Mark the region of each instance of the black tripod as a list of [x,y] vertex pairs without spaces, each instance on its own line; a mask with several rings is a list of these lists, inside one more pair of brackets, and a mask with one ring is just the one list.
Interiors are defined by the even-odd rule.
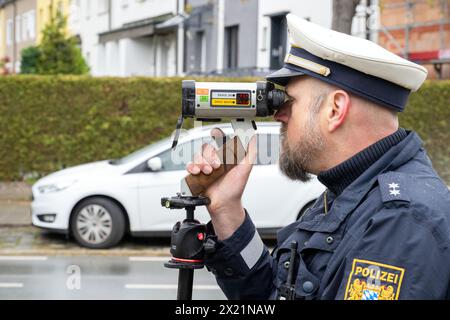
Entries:
[[170,251],[172,256],[171,260],[164,264],[167,268],[179,269],[177,300],[192,300],[192,295],[194,270],[204,268],[203,259],[205,253],[204,248],[204,243],[206,235],[206,225],[194,219],[194,212],[196,207],[206,205],[210,203],[209,199],[205,197],[196,197],[182,196],[179,194],[175,197],[161,199],[162,206],[171,209],[186,209],[186,219],[181,222],[177,222],[172,229],[171,240],[171,247]]

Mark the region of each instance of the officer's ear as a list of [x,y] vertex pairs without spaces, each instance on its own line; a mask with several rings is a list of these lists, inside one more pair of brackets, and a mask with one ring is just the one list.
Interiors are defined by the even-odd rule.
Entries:
[[343,90],[335,90],[330,93],[328,97],[327,106],[326,110],[327,110],[326,118],[328,126],[328,131],[333,132],[339,128],[343,124],[345,120],[351,104],[351,100],[349,94]]

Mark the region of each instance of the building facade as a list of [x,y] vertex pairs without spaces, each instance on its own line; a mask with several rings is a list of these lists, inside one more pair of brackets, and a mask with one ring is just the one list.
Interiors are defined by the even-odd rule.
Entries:
[[90,0],[73,0],[70,7],[70,17],[68,23],[69,29],[81,40],[81,48],[82,54],[90,68],[91,74],[96,76],[105,75],[100,69],[103,62],[100,56],[98,56],[99,34],[106,31],[110,28],[110,8],[108,0],[98,0],[94,1]]
[[111,13],[112,17],[110,30],[99,35],[100,49],[99,55],[106,64],[103,68],[104,72],[122,76],[142,75],[147,76],[173,76],[177,74],[177,67],[178,51],[183,50],[178,45],[178,25],[174,19],[179,12],[178,1],[174,0],[159,1],[155,0],[133,1],[113,1]]
[[[185,41],[184,64],[185,67],[183,71],[188,74],[201,74],[210,73],[218,69],[222,69],[221,64],[223,61],[223,53],[218,51],[219,45],[223,47],[223,33],[219,33],[219,27],[220,21],[223,21],[224,9],[223,1],[219,0],[215,4],[213,1],[201,0],[188,0],[186,3],[186,18],[184,22],[184,37]],[[218,16],[222,16],[222,20],[219,20]],[[222,22],[221,28],[224,27]]]
[[35,44],[36,42],[36,0],[23,0],[17,1],[12,0],[8,1],[3,1],[4,18],[5,42],[4,56],[8,58],[9,62],[5,65],[12,73],[16,73],[20,72],[21,51],[26,48]]
[[21,53],[23,49],[37,44],[41,41],[42,31],[47,23],[49,23],[52,16],[58,11],[62,12],[65,16],[69,17],[70,0],[0,0],[0,59],[7,59],[6,67],[10,73],[20,73]]
[[384,0],[381,5],[381,23],[379,35],[379,44],[396,53],[408,59],[424,65],[429,70],[429,78],[450,78],[450,0],[431,0],[427,1],[409,0]]
[[[68,20],[69,18],[71,5],[74,0],[37,0],[36,7],[37,12],[36,17],[36,29],[40,32],[37,32],[36,38],[36,42],[39,44],[42,38],[42,32],[41,32],[44,28],[58,12],[62,13]],[[70,34],[69,30],[66,31]]]
[[327,27],[331,26],[331,0],[317,0],[313,5],[305,0],[296,1],[290,0],[269,1],[265,0],[168,0],[164,1],[150,0],[72,0],[70,4],[69,26],[71,31],[81,39],[82,52],[94,76],[168,76],[194,74],[252,75],[260,74],[279,67],[288,49],[288,45],[285,15],[290,12],[302,16]]
[[286,20],[285,18],[286,14],[291,13],[327,28],[331,28],[332,14],[332,0],[315,0],[314,2],[303,0],[296,1],[288,0],[267,1],[263,0],[259,0],[258,23],[258,35],[257,68],[264,70],[270,70],[279,69],[283,64],[284,58],[289,49],[287,34]]
[[[68,34],[78,37],[83,54],[94,76],[153,76],[198,75],[261,76],[281,67],[289,48],[285,14],[292,13],[325,27],[331,27],[332,15],[332,0],[317,0],[313,2],[304,0],[80,0],[0,0],[0,58],[8,57],[7,67],[12,73],[20,70],[21,49],[41,42],[41,31],[58,10],[68,19]],[[426,66],[430,73],[430,78],[450,78],[450,0],[361,0],[353,19],[351,34],[369,39],[402,56]]]
[[328,28],[331,24],[332,4],[331,0],[318,0],[313,3],[303,0],[279,0],[275,1],[259,0],[218,0],[214,1],[202,0],[188,0],[186,10],[187,18],[184,23],[186,34],[185,59],[185,74],[220,74],[233,76],[248,75],[260,75],[281,67],[286,53],[290,49],[287,37],[286,14],[292,13],[305,18]]
[[2,6],[2,2],[0,1],[0,63],[2,63],[1,60],[5,58],[6,50],[6,36],[5,29],[6,24],[5,15],[5,11],[3,7]]
[[184,2],[180,0],[167,0],[163,1],[151,0],[79,0],[72,3],[71,29],[80,37],[83,55],[91,69],[91,74],[95,76],[172,76],[178,74],[182,71],[183,57],[182,19],[179,14],[184,7]]

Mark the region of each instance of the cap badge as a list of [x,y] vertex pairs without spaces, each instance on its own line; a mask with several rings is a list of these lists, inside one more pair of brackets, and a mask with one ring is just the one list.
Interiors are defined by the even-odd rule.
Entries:
[[321,75],[324,76],[328,76],[331,72],[331,71],[328,67],[324,66],[312,61],[296,56],[292,54],[288,53],[285,58],[285,63],[289,63],[308,70]]

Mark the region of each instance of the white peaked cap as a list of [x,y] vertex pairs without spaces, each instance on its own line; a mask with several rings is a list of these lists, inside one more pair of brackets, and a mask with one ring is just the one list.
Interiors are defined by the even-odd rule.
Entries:
[[317,56],[327,60],[331,60],[357,70],[389,81],[411,90],[417,91],[427,77],[427,69],[419,65],[405,59],[385,49],[372,41],[348,35],[347,34],[324,28],[292,14],[288,14],[287,17],[289,38],[291,45],[300,47]]
[[309,75],[343,88],[399,111],[403,110],[410,92],[418,90],[427,77],[427,71],[424,67],[403,58],[385,49],[371,41],[331,30],[305,20],[292,14],[286,15],[288,28],[289,40],[292,47],[290,52],[286,55],[285,64],[283,68],[268,76],[268,80],[285,86],[291,77],[304,74]]

